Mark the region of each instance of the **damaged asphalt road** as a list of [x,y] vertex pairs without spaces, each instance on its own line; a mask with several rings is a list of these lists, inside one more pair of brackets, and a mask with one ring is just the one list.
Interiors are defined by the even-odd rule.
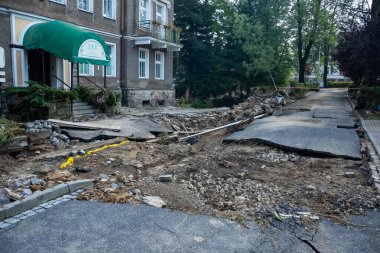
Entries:
[[361,160],[360,145],[359,138],[355,130],[355,120],[352,110],[349,105],[346,93],[343,90],[339,92],[335,91],[326,91],[320,92],[317,96],[324,97],[323,103],[317,104],[308,112],[304,111],[282,116],[271,116],[254,122],[248,127],[242,131],[237,132],[225,138],[224,142],[231,142],[252,140],[264,143],[278,147],[288,151],[304,153],[311,155],[321,155],[335,157],[340,157],[357,160]]
[[378,252],[380,245],[379,237],[380,213],[373,213],[368,216],[352,216],[351,223],[361,224],[359,228],[334,224],[327,220],[323,220],[313,228],[295,225],[289,222],[277,222],[262,228],[252,222],[242,225],[232,221],[209,216],[195,215],[142,205],[124,204],[108,204],[95,202],[70,201],[53,207],[22,222],[0,233],[1,252],[133,252],[301,252]]

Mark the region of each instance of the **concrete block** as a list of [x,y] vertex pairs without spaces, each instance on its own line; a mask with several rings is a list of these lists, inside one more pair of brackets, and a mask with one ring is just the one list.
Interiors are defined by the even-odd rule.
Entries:
[[79,189],[86,188],[92,188],[93,186],[93,180],[91,179],[85,179],[81,180],[78,180],[65,183],[68,185],[70,192],[71,193],[72,193]]
[[69,193],[69,189],[67,185],[65,184],[61,184],[51,188],[50,188],[40,192],[36,192],[30,196],[29,196],[22,200],[13,202],[4,206],[6,218],[8,218],[33,208],[44,202],[57,198],[68,193]]

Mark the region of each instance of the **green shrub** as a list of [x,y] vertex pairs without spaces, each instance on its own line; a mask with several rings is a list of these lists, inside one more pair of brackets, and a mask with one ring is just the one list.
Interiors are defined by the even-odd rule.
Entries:
[[237,98],[235,98],[231,96],[224,96],[221,98],[217,99],[213,99],[212,102],[213,107],[232,107],[232,106],[237,104],[241,102],[242,102],[242,100]]
[[191,103],[191,107],[196,108],[200,108],[198,109],[205,108],[210,108],[212,107],[212,103],[210,101],[197,99],[195,100]]
[[24,106],[28,108],[30,107],[39,108],[46,108],[50,107],[51,103],[55,101],[60,101],[69,102],[77,98],[77,93],[69,90],[56,89],[40,83],[33,81],[28,81],[29,86],[25,88],[7,88],[7,95],[18,95],[24,97]]
[[24,134],[25,130],[19,127],[17,123],[13,121],[7,119],[1,116],[0,117],[0,146],[2,146],[9,142],[13,137],[17,135]]
[[328,81],[325,87],[326,88],[347,88],[353,84],[353,82],[341,81]]
[[380,104],[380,87],[361,87],[359,90],[357,98],[357,104],[356,109],[373,109],[375,106]]
[[308,90],[307,85],[302,83],[290,83],[291,88],[289,92],[289,96],[296,100],[300,99],[305,98],[305,96]]
[[183,96],[179,98],[179,106],[182,108],[189,108],[191,107],[191,103],[188,101],[186,97]]
[[81,100],[88,103],[93,105],[96,93],[90,88],[85,86],[78,86],[77,90],[78,96]]

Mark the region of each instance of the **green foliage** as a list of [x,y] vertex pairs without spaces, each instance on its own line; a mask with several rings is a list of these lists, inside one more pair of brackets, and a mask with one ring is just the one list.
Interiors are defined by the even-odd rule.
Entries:
[[340,81],[332,82],[334,81],[330,81],[326,84],[325,88],[346,88],[350,87],[353,83],[354,82],[346,82]]
[[209,108],[213,107],[212,103],[210,101],[197,99],[195,100],[191,103],[191,107],[194,108]]
[[13,121],[7,119],[1,116],[0,117],[0,146],[2,146],[9,142],[13,137],[17,135],[24,134],[25,130],[19,127],[17,123]]
[[113,107],[117,106],[117,105],[121,100],[121,94],[120,92],[116,92],[110,89],[106,89],[105,101],[108,107]]
[[296,100],[302,99],[305,98],[307,92],[309,91],[310,85],[309,85],[302,83],[291,83],[291,85],[290,85],[292,89],[290,89],[289,94],[289,96]]
[[357,108],[355,109],[374,109],[375,106],[380,105],[380,87],[361,87],[357,96]]
[[95,92],[90,88],[86,86],[80,85],[82,86],[78,86],[77,90],[78,96],[81,100],[90,104],[94,104],[95,94]]
[[187,98],[183,96],[179,98],[179,106],[182,108],[189,108],[191,107],[191,103],[186,99]]
[[29,108],[31,107],[36,108],[48,108],[52,102],[59,101],[69,102],[77,98],[76,92],[65,90],[56,89],[40,83],[33,81],[28,81],[29,86],[26,88],[8,88],[7,93],[10,95],[18,95],[24,97],[24,107]]

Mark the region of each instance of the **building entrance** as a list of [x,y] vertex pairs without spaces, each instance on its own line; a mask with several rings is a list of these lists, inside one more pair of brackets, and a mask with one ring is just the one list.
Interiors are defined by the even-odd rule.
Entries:
[[27,51],[28,59],[28,69],[29,79],[30,81],[34,81],[45,84],[50,86],[51,82],[51,75],[50,71],[51,69],[50,65],[51,59],[50,53],[45,51],[41,49],[33,49]]

